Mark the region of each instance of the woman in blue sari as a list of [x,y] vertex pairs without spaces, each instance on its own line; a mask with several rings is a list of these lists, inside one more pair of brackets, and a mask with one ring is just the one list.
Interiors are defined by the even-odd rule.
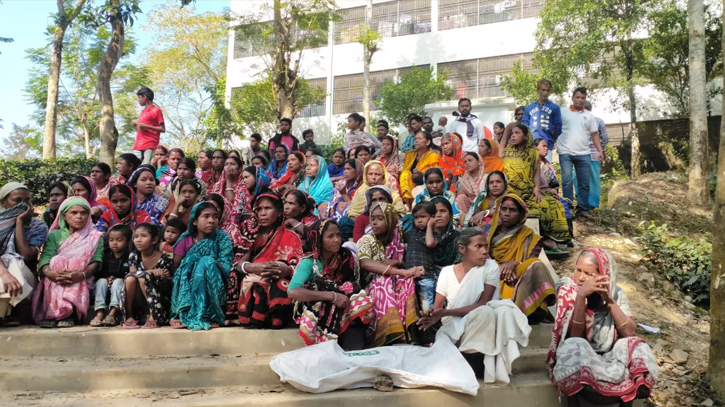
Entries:
[[306,173],[306,178],[299,187],[299,190],[307,193],[315,202],[317,207],[321,204],[332,200],[334,188],[328,172],[326,161],[320,156],[314,155],[307,160],[307,164],[305,169]]
[[201,202],[193,207],[190,218],[189,228],[179,239],[174,247],[174,266],[178,269],[173,278],[173,287],[171,309],[171,327],[177,329],[186,327],[191,330],[206,330],[218,327],[225,322],[225,314],[223,306],[226,300],[225,280],[229,277],[233,259],[232,242],[228,235],[218,228],[218,209],[210,202]]

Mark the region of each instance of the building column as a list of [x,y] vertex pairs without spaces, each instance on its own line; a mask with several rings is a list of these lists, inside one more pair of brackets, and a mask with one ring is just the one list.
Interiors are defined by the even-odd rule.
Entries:
[[331,143],[331,138],[334,133],[332,115],[333,117],[334,91],[334,75],[333,68],[335,40],[335,25],[334,21],[330,21],[330,24],[328,32],[328,44],[329,52],[328,52],[327,87],[328,94],[326,97],[325,114],[325,118],[328,125],[327,143]]
[[[431,0],[431,34],[434,38],[437,37],[438,30],[439,26],[439,0]],[[438,78],[437,77],[437,70],[438,58],[441,56],[437,55],[432,55],[432,59],[430,65],[432,69],[434,77]]]

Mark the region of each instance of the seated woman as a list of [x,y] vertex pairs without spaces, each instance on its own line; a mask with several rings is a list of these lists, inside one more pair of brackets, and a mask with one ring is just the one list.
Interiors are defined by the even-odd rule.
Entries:
[[199,195],[199,184],[191,180],[185,180],[176,185],[174,193],[165,212],[162,216],[162,224],[166,225],[168,220],[175,217],[180,219],[186,224],[188,224],[191,216],[191,210],[201,199]]
[[230,157],[235,157],[241,159],[241,154],[236,150],[229,150],[228,155]]
[[202,202],[192,207],[189,228],[179,239],[174,248],[173,264],[176,271],[173,276],[173,286],[171,302],[171,326],[178,329],[186,327],[191,330],[206,330],[217,327],[224,323],[225,317],[224,307],[226,297],[225,282],[231,269],[233,257],[231,240],[225,232],[218,229],[218,211],[212,202]]
[[289,230],[297,234],[300,239],[304,239],[307,237],[309,228],[320,218],[313,213],[315,204],[307,194],[299,190],[291,190],[284,197],[284,211],[285,227]]
[[552,254],[567,255],[565,242],[571,240],[571,234],[569,230],[563,205],[553,196],[542,194],[540,182],[539,151],[532,147],[531,134],[527,126],[520,124],[513,127],[508,147],[504,153],[504,167],[509,180],[509,192],[521,197],[526,203],[532,217],[540,219],[540,229],[543,237],[542,244],[545,248],[551,250]]
[[603,249],[587,249],[578,257],[574,278],[562,277],[557,283],[557,314],[552,333],[552,341],[547,360],[551,379],[561,392],[569,396],[569,406],[579,406],[580,398],[592,403],[631,406],[634,398],[647,398],[657,379],[658,365],[650,348],[644,340],[635,336],[636,328],[626,294],[617,284],[618,269],[614,258]]
[[555,302],[554,282],[547,268],[539,259],[541,237],[525,224],[528,214],[526,205],[520,197],[512,194],[507,194],[499,198],[493,217],[489,234],[489,248],[490,256],[499,264],[501,279],[500,295],[502,299],[511,299],[528,318],[530,324],[536,324],[546,319],[552,321],[547,306],[553,306]]
[[332,159],[332,163],[328,165],[328,173],[330,176],[332,182],[336,182],[344,180],[344,165],[346,160],[345,157],[345,149],[341,147],[336,149],[333,153]]
[[111,180],[115,184],[126,184],[130,177],[137,168],[141,165],[141,161],[135,154],[131,153],[125,153],[120,155],[116,161],[116,165],[117,175]]
[[195,173],[195,178],[199,179],[206,184],[207,180],[203,178],[206,173],[207,177],[211,175],[213,168],[212,162],[213,156],[213,151],[208,149],[204,149],[206,150],[199,151],[197,157],[197,162],[198,164]]
[[272,179],[276,181],[280,179],[284,176],[288,169],[288,159],[290,152],[289,148],[285,144],[281,144],[275,147],[274,156],[269,168],[272,173]]
[[369,343],[372,348],[394,343],[411,343],[413,333],[410,329],[418,319],[416,310],[417,302],[415,291],[415,278],[425,275],[422,265],[405,270],[398,267],[403,267],[404,249],[402,232],[398,225],[398,214],[391,204],[377,202],[372,204],[370,211],[371,233],[364,236],[357,242],[359,262],[362,269],[362,284],[367,287],[366,291],[373,299],[373,315],[368,330]]
[[412,203],[414,198],[412,192],[414,185],[413,177],[418,177],[422,178],[424,172],[430,168],[439,166],[439,156],[429,150],[432,143],[432,137],[430,133],[422,129],[416,133],[414,141],[415,150],[406,153],[402,170],[400,176],[400,188],[403,199],[409,207]]
[[50,186],[48,195],[49,203],[42,216],[44,222],[48,228],[52,225],[57,216],[60,205],[68,196],[68,188],[66,184],[62,182],[56,182]]
[[246,188],[244,178],[244,167],[241,159],[234,157],[228,157],[225,162],[223,171],[218,182],[212,188],[209,192],[221,195],[234,208],[238,208],[242,207],[249,208],[251,204],[252,197],[250,196],[248,188]]
[[497,200],[508,191],[508,179],[504,173],[500,171],[495,171],[490,173],[486,176],[484,188],[481,192],[475,199],[471,205],[464,221],[464,226],[472,226],[481,227],[486,231],[493,216]]
[[[159,189],[164,190],[168,184],[172,182],[175,179],[178,166],[185,157],[184,151],[179,148],[173,148],[169,150],[168,157],[168,166],[164,170],[160,169],[157,172],[157,179],[159,179]],[[161,174],[158,172],[161,171]]]
[[351,350],[363,349],[364,341],[364,331],[356,329],[347,331],[348,327],[358,319],[363,324],[369,324],[372,314],[372,299],[360,286],[359,266],[354,254],[348,249],[343,247],[339,229],[334,221],[324,220],[315,223],[310,229],[305,249],[309,256],[301,260],[296,269],[288,288],[289,298],[295,302],[294,314],[295,322],[300,324],[300,335],[307,346],[330,340],[338,340],[342,349]]
[[148,165],[142,165],[133,174],[128,184],[134,191],[137,204],[137,209],[146,211],[151,218],[161,220],[169,205],[169,200],[163,197],[155,191],[159,181],[155,178],[153,166]]
[[339,224],[342,218],[350,219],[346,217],[348,207],[358,188],[362,185],[363,165],[359,160],[349,159],[343,165],[344,169],[342,179],[335,184],[332,201],[322,203],[319,207],[319,213],[321,218],[328,219],[336,221],[341,229],[343,226]]
[[267,191],[271,182],[271,179],[265,169],[254,166],[250,166],[245,168],[242,174],[244,184],[244,188],[242,188],[242,193],[246,192],[248,195],[248,201],[243,203],[241,199],[235,210],[235,214],[241,213],[244,211],[251,211],[251,203],[253,199],[261,193]]
[[460,179],[457,193],[456,194],[456,204],[461,213],[465,216],[471,207],[472,203],[475,199],[482,191],[485,185],[486,179],[486,174],[484,166],[477,153],[467,152],[464,158],[465,172]]
[[462,141],[459,135],[455,133],[447,133],[442,136],[441,143],[442,155],[439,160],[439,165],[444,175],[444,179],[449,191],[456,193],[458,188],[458,181],[465,172],[464,165],[464,159],[462,147]]
[[40,249],[46,241],[48,233],[48,228],[44,222],[34,218],[34,208],[30,200],[30,192],[25,185],[15,182],[9,182],[0,189],[0,327],[18,326],[20,322],[17,317],[11,316],[12,308],[26,298],[30,298],[37,283],[37,278],[35,274],[38,256]]
[[136,225],[147,222],[162,226],[158,219],[151,218],[146,211],[138,209],[136,204],[135,197],[132,189],[124,183],[111,187],[110,192],[111,206],[101,217],[95,226],[97,230],[105,234],[111,226],[120,223],[125,224],[135,229]]
[[[308,160],[305,170],[306,174],[306,178],[299,187],[299,190],[306,193],[315,201],[316,205],[331,201],[333,198],[333,193],[334,187],[328,173],[326,161],[321,156],[313,155]],[[316,213],[318,208],[313,208]]]
[[490,173],[494,171],[504,171],[504,166],[499,149],[499,145],[495,140],[483,139],[479,141],[479,147],[478,151],[484,166],[485,173]]
[[[374,202],[384,202],[392,205],[393,201],[392,192],[388,187],[380,185],[376,185],[368,189],[365,194],[366,198],[365,208],[362,214],[356,217],[355,220],[353,234],[353,242],[357,243],[361,237],[370,232],[370,220],[369,211]],[[402,230],[402,222],[399,221],[399,224]]]
[[[471,363],[477,354],[483,354],[483,377],[485,383],[501,382],[508,383],[512,363],[519,353],[517,343],[526,346],[531,328],[527,325],[525,316],[509,301],[499,301],[498,289],[499,277],[499,268],[493,260],[488,259],[486,234],[481,228],[467,228],[462,231],[456,247],[462,258],[461,263],[445,267],[441,272],[437,283],[434,307],[427,316],[422,317],[419,322],[423,329],[428,330],[442,320],[442,325],[435,336],[437,341],[445,338],[455,344]],[[481,372],[473,363],[474,371]]]
[[542,138],[534,139],[534,146],[539,152],[540,164],[539,162],[541,179],[540,183],[542,192],[547,195],[551,195],[561,202],[565,210],[567,222],[571,234],[573,237],[573,232],[572,215],[570,205],[563,197],[559,196],[559,182],[553,165],[548,161],[546,157],[548,154],[548,143]]
[[201,179],[206,183],[207,190],[210,194],[214,186],[221,179],[223,179],[222,175],[225,165],[227,158],[227,152],[221,149],[213,150],[211,162],[212,166],[211,170],[204,172]]
[[387,173],[397,180],[400,176],[400,173],[403,167],[403,156],[398,151],[398,146],[397,139],[389,135],[385,135],[381,141],[381,152],[378,159],[385,166]]
[[[81,197],[70,197],[61,204],[58,215],[51,229],[39,260],[39,274],[43,277],[33,296],[33,320],[43,328],[70,327],[75,325],[73,314],[77,315],[78,320],[82,320],[88,311],[90,290],[93,286],[93,275],[100,267],[103,257],[103,234],[93,228],[90,215],[90,205]],[[129,188],[124,185],[117,185],[111,188],[124,187]]]
[[108,194],[111,186],[115,185],[115,182],[111,180],[111,169],[109,165],[102,162],[98,162],[93,167],[90,173],[90,179],[95,185],[97,195],[96,200],[102,205],[107,208],[110,207],[110,201]]
[[166,175],[166,171],[169,169],[168,162],[169,151],[168,147],[159,144],[154,150],[153,156],[151,161],[151,165],[157,170],[156,174],[157,178],[161,178]]
[[240,325],[247,327],[280,329],[291,320],[292,313],[291,301],[287,295],[289,280],[302,255],[302,245],[298,236],[293,232],[285,228],[283,220],[283,202],[280,196],[272,192],[259,194],[254,203],[254,212],[259,227],[251,248],[236,265],[235,270],[244,275],[237,309]]
[[189,180],[195,182],[199,197],[199,200],[204,200],[207,194],[206,185],[203,181],[195,177],[196,164],[193,159],[187,157],[182,159],[177,166],[176,176],[167,186],[163,191],[162,195],[170,199],[172,198],[178,186],[182,181]]
[[418,194],[415,198],[415,203],[422,202],[426,202],[431,200],[435,197],[443,197],[450,203],[453,213],[453,220],[456,225],[460,225],[460,214],[456,204],[455,194],[447,190],[447,186],[444,179],[444,175],[441,169],[436,166],[425,171],[424,178],[425,187],[422,193]]
[[70,183],[71,188],[74,192],[74,196],[78,196],[83,198],[90,204],[92,221],[95,224],[100,217],[107,209],[107,208],[96,201],[96,193],[95,184],[87,177],[74,177]]
[[365,165],[370,161],[371,157],[371,149],[367,146],[363,145],[359,145],[353,150],[355,150],[355,154],[354,158],[361,161],[363,165]]
[[399,216],[403,216],[407,210],[396,190],[394,184],[390,182],[389,177],[384,165],[379,161],[374,160],[369,162],[364,166],[363,173],[363,182],[353,198],[348,208],[348,217],[353,219],[361,215],[365,211],[366,205],[366,192],[374,186],[385,186],[388,190],[392,198],[392,203]]
[[433,252],[433,260],[436,270],[436,275],[439,274],[442,268],[451,265],[455,262],[457,254],[456,241],[461,233],[454,227],[455,223],[453,217],[453,209],[449,201],[443,197],[438,196],[433,198],[430,202],[434,204],[436,209],[436,216],[429,222],[426,234],[426,244]]
[[[304,154],[297,151],[290,154],[287,159],[287,170],[281,178],[275,180],[273,176],[271,187],[270,188],[274,189],[280,196],[284,196],[287,191],[298,188],[306,178],[306,174],[304,170],[306,160]],[[272,169],[273,165],[270,165],[270,169]]]

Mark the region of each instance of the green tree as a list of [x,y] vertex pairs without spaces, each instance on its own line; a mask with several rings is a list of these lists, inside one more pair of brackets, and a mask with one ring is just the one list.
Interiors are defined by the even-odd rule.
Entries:
[[363,47],[363,62],[364,66],[363,73],[363,114],[365,118],[370,119],[370,67],[374,54],[378,51],[382,36],[377,32],[370,28],[372,17],[372,11],[373,7],[372,0],[368,0],[366,7],[366,15],[365,24],[359,26],[360,32],[357,40]]
[[446,85],[447,73],[439,71],[435,76],[432,68],[414,68],[408,72],[403,73],[398,83],[392,81],[386,82],[380,90],[376,103],[380,108],[381,115],[392,125],[398,125],[405,124],[410,113],[415,113],[422,116],[426,116],[425,105],[443,100],[448,100],[453,90]]
[[530,72],[522,67],[521,61],[514,62],[513,69],[511,74],[505,75],[501,78],[501,88],[511,94],[514,98],[517,105],[527,105],[533,101],[538,99],[538,94],[536,91],[536,85],[537,81],[544,77],[543,75]]
[[34,158],[38,158],[38,153],[42,148],[42,131],[30,125],[20,126],[13,123],[11,134],[4,140],[0,149],[1,154],[5,159],[14,160],[18,160]]

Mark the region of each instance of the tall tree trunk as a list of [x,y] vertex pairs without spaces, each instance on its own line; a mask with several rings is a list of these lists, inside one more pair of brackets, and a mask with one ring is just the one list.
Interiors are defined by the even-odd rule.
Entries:
[[[725,229],[721,227],[714,227],[712,233],[712,266],[710,300],[710,339],[708,369],[708,375],[710,383],[721,395],[725,394],[725,265]],[[716,193],[715,197],[714,220],[714,225],[722,225],[725,220],[725,120],[721,122]],[[725,30],[723,30],[723,53],[725,53]],[[725,105],[723,105],[723,114],[725,117]]]
[[111,19],[112,31],[111,39],[103,58],[98,68],[97,82],[96,86],[99,98],[100,108],[100,123],[99,123],[101,143],[101,147],[100,160],[110,165],[113,169],[116,148],[118,140],[118,132],[115,126],[113,100],[111,88],[111,80],[112,74],[123,54],[123,48],[125,33],[124,21],[112,15]]
[[93,157],[90,146],[90,132],[87,123],[87,119],[83,117],[82,121],[82,125],[84,134],[84,145],[86,154],[86,158],[90,159],[91,158]]
[[278,118],[294,118],[294,100],[293,93],[289,88],[292,78],[288,57],[289,41],[291,41],[290,34],[290,27],[287,21],[283,19],[282,12],[282,5],[280,0],[274,0],[274,17],[273,28],[275,35],[273,70],[273,90],[278,103]]
[[[370,116],[370,66],[372,57],[370,48],[368,44],[363,44],[363,49],[364,53],[363,58],[364,62],[363,83],[363,115],[366,119],[368,124],[368,130],[369,132],[373,125]],[[372,0],[368,0],[366,5],[365,28],[370,30],[372,18]]]
[[704,7],[703,0],[688,0],[689,49],[689,73],[690,89],[689,96],[690,152],[688,190],[687,198],[690,202],[697,205],[706,205],[709,200],[709,190],[707,182],[708,131],[707,120],[705,49]]
[[630,126],[631,148],[631,175],[634,179],[641,174],[640,151],[640,143],[637,125],[637,110],[635,88],[633,84],[634,72],[633,41],[630,34],[626,42],[626,46],[627,80],[627,88],[630,107]]

